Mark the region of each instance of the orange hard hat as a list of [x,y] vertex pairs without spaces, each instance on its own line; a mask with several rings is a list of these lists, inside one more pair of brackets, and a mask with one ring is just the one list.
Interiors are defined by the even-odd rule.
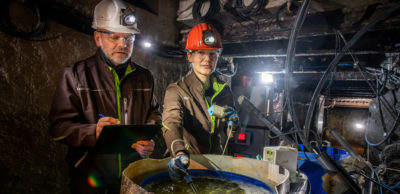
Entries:
[[222,47],[222,43],[220,35],[212,25],[205,23],[200,23],[193,27],[190,31],[187,38],[186,49],[187,50],[212,49],[221,49]]

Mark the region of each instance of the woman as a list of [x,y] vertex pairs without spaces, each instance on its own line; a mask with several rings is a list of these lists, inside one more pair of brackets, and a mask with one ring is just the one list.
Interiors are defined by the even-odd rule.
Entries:
[[[208,111],[209,109],[217,106],[232,110],[234,104],[232,94],[228,85],[213,74],[219,55],[222,49],[221,37],[214,27],[209,24],[202,23],[193,27],[188,35],[186,47],[188,60],[191,63],[192,67],[188,74],[177,82],[169,85],[166,91],[163,107],[163,133],[168,149],[173,157],[178,157],[184,154],[187,159],[189,154],[222,154],[227,140],[227,122],[223,119],[210,115]],[[223,115],[228,117],[236,114],[234,111]]]

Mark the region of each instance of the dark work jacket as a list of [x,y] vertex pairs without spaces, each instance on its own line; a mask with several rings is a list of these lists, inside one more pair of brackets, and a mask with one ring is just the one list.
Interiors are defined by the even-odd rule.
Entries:
[[192,70],[187,75],[177,82],[169,85],[166,91],[164,99],[162,119],[163,119],[163,135],[167,146],[171,153],[175,154],[180,151],[192,154],[221,154],[227,138],[226,123],[221,121],[208,113],[208,109],[211,105],[228,106],[234,107],[233,97],[229,86],[224,82],[213,75],[211,75],[210,87],[213,87],[215,92],[210,105],[205,99],[203,85]]
[[107,65],[102,59],[98,50],[95,55],[85,60],[81,61],[70,67],[66,67],[64,70],[54,96],[49,116],[50,120],[50,131],[55,141],[59,141],[68,145],[68,151],[67,160],[70,165],[77,168],[85,174],[95,172],[103,177],[111,179],[121,176],[121,171],[131,162],[141,158],[135,150],[132,154],[98,155],[93,155],[89,150],[95,145],[96,141],[95,132],[97,123],[100,118],[99,114],[120,119],[121,124],[160,124],[161,120],[158,103],[153,95],[154,91],[154,81],[151,73],[147,70],[131,62],[127,70],[132,70],[123,77],[119,83],[116,72]]

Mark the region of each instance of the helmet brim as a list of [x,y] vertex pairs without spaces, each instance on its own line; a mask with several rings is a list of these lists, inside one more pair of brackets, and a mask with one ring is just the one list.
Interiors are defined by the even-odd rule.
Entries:
[[104,27],[98,27],[93,29],[103,29],[113,32],[124,33],[139,34],[140,34],[140,31],[138,29],[128,28],[120,28]]
[[117,28],[107,27],[104,29],[106,29],[113,32],[125,33],[140,34],[140,31],[138,29],[128,28]]

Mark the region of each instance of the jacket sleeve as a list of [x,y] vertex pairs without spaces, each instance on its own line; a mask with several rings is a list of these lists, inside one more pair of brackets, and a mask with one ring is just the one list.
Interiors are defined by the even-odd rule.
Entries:
[[183,106],[181,97],[178,92],[179,88],[176,84],[172,84],[167,88],[164,99],[162,119],[163,119],[162,125],[163,135],[168,149],[173,156],[180,151],[186,152],[183,140]]
[[152,81],[152,96],[150,104],[150,107],[147,118],[146,119],[146,124],[160,124],[161,122],[161,114],[159,109],[159,105],[157,100],[155,96],[154,95],[154,81],[153,77],[151,77]]
[[82,111],[80,99],[78,95],[77,86],[77,82],[74,78],[72,71],[72,68],[66,68],[63,73],[54,95],[52,105],[50,111],[49,117],[50,123],[50,132],[52,136],[55,141],[60,141],[69,145],[73,147],[82,147],[80,146],[89,147],[94,146],[96,139],[95,135],[96,125],[95,123],[88,123],[85,118]]

